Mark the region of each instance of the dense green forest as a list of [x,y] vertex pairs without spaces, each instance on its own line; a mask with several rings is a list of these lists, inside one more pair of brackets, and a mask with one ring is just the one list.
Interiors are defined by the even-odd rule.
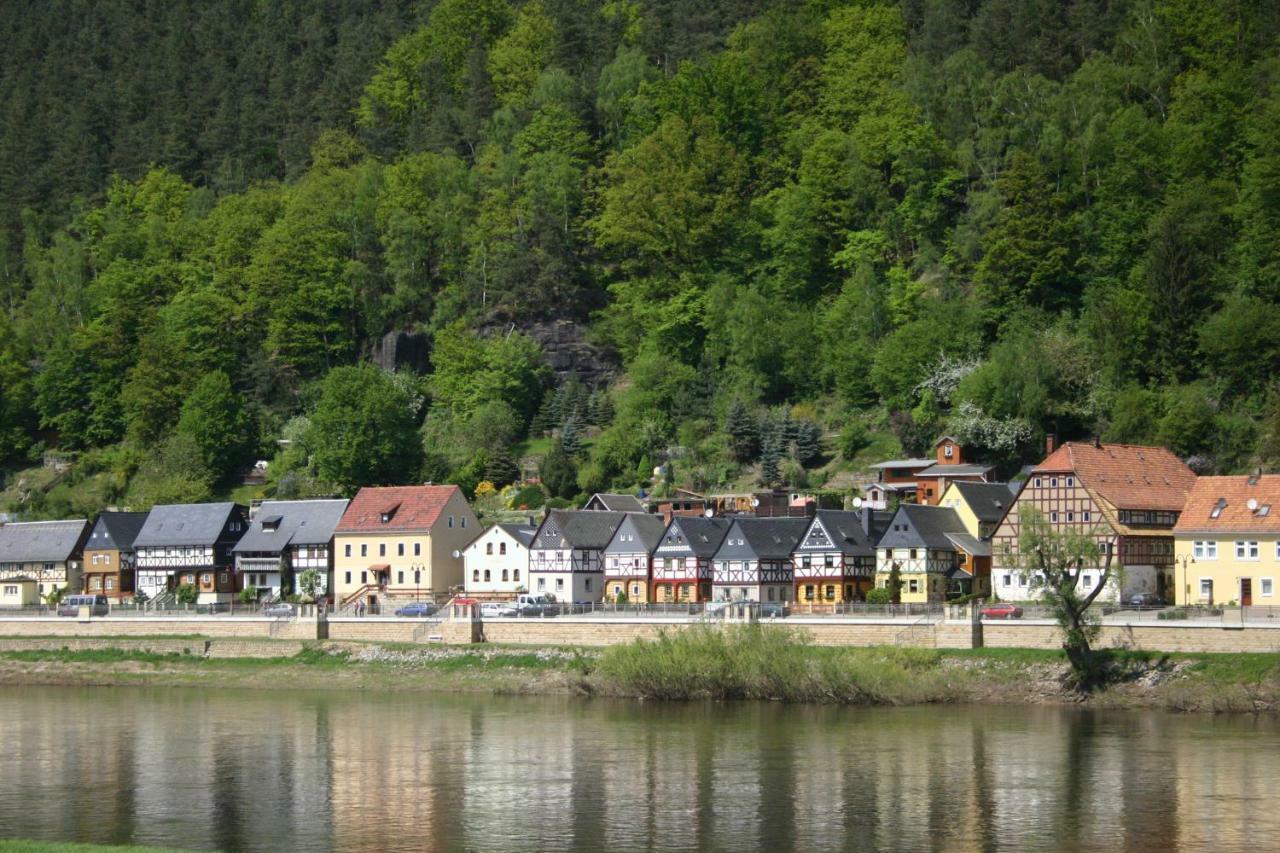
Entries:
[[[1202,472],[1239,470],[1280,460],[1280,6],[1265,0],[945,0],[766,2],[735,0],[493,0],[170,3],[83,0],[6,6],[0,46],[0,445],[13,509],[43,515],[223,494],[255,459],[271,459],[269,491],[286,496],[348,491],[368,482],[510,483],[533,454],[553,495],[642,486],[664,462],[669,485],[835,484],[875,455],[920,452],[945,430],[1009,472],[1039,457],[1045,434],[1167,444]],[[608,388],[557,383],[528,327],[544,320],[572,320],[619,363]],[[430,370],[388,374],[368,364],[375,342],[396,329],[430,336]],[[55,489],[13,489],[24,468],[51,454],[76,461]]]

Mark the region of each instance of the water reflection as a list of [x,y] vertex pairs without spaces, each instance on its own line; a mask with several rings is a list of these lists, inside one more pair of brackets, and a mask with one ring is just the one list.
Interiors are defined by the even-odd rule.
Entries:
[[1082,712],[1069,709],[939,707],[875,710],[739,705],[658,706],[568,699],[43,688],[0,690],[0,709],[10,748],[0,753],[0,836],[228,849],[417,849],[548,850],[652,849],[815,850],[931,849],[948,850],[1254,848],[1280,831],[1275,792],[1280,788],[1280,728],[1273,719]]

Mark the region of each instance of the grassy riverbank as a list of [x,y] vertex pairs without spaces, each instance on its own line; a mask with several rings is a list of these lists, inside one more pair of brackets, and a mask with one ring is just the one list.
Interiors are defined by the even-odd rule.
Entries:
[[1057,651],[990,649],[963,651],[904,648],[832,648],[811,645],[803,634],[744,626],[723,630],[690,630],[601,650],[488,646],[454,647],[333,643],[309,646],[291,657],[243,658],[154,653],[120,639],[119,645],[77,650],[61,648],[51,639],[49,648],[0,651],[0,684],[198,686],[285,689],[480,692],[524,694],[570,693],[661,700],[707,699],[890,705],[933,703],[1078,703],[1098,707],[1147,707],[1189,711],[1270,711],[1280,709],[1280,656],[1267,654],[1199,655],[1115,651],[1107,654],[1109,677],[1104,687],[1084,695],[1070,688],[1066,658]]

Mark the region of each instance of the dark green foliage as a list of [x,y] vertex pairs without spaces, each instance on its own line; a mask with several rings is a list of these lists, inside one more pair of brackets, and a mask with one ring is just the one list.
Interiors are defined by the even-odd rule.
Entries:
[[199,450],[204,466],[217,481],[226,482],[247,460],[247,454],[253,444],[249,420],[225,373],[216,371],[207,375],[199,382],[183,404],[175,435],[189,438]]
[[730,449],[734,459],[739,462],[746,462],[756,458],[760,451],[760,425],[758,419],[750,412],[742,401],[735,399],[729,409],[725,424],[725,430],[730,440]]
[[540,472],[540,478],[549,495],[554,498],[569,498],[577,493],[577,469],[570,455],[566,450],[562,441],[556,440],[542,461]]

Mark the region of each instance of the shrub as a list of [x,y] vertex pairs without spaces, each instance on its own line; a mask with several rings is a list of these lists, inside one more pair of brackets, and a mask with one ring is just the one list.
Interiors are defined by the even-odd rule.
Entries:
[[520,489],[512,495],[509,501],[510,509],[535,509],[541,507],[547,501],[540,485],[530,485]]
[[250,586],[246,586],[241,591],[239,595],[240,602],[244,604],[254,604],[258,599],[258,592],[257,588]]
[[175,596],[178,602],[185,605],[194,604],[198,598],[198,590],[196,586],[189,584],[181,584],[175,592]]
[[877,587],[868,591],[866,595],[866,600],[867,604],[884,605],[891,603],[892,599],[892,594],[888,588]]

